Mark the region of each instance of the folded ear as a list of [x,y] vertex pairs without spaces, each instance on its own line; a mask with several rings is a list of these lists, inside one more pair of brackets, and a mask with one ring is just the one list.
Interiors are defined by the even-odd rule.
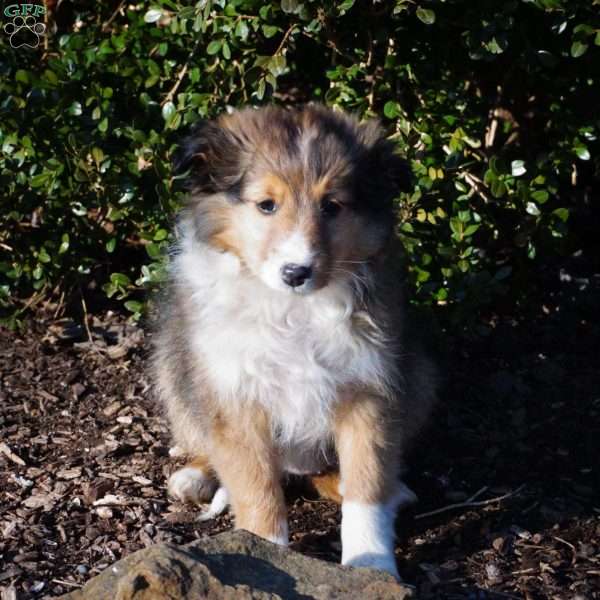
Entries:
[[236,186],[241,178],[240,165],[240,157],[241,149],[237,139],[230,132],[215,121],[203,121],[194,126],[190,134],[184,138],[174,156],[173,163],[173,168],[176,173],[190,171],[186,184],[188,191],[195,191],[209,194],[229,191]]
[[397,145],[392,141],[386,138],[377,120],[371,120],[361,125],[361,140],[365,147],[366,156],[365,165],[369,181],[378,195],[383,196],[381,200],[391,200],[401,192],[411,190],[412,175],[409,163],[397,153]]
[[391,184],[394,188],[394,196],[401,192],[409,192],[412,188],[412,173],[409,162],[404,158],[398,155],[397,150],[397,145],[388,139],[382,139],[373,150],[376,155],[376,161],[381,169],[382,176],[388,178]]

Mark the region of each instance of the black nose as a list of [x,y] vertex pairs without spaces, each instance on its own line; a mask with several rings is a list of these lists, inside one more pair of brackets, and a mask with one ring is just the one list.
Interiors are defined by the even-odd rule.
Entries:
[[305,281],[311,277],[312,273],[312,268],[307,266],[297,265],[299,264],[288,263],[283,266],[281,272],[283,281],[288,285],[292,287],[297,287],[302,285]]

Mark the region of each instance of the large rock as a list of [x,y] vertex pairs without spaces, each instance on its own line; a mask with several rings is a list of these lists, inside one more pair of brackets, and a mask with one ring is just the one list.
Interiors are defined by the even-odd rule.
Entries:
[[390,575],[368,569],[351,569],[304,556],[271,543],[244,531],[233,531],[183,546],[160,544],[141,550],[118,562],[90,581],[82,589],[63,596],[63,600],[175,600],[229,599],[260,600],[324,600],[343,599],[380,600],[403,599],[411,596],[411,589],[398,584]]

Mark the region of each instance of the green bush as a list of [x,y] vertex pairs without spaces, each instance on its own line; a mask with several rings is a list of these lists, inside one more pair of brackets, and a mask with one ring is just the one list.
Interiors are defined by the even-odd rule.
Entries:
[[45,17],[49,33],[38,49],[11,48],[5,35],[0,52],[0,182],[3,206],[0,215],[0,301],[7,316],[43,297],[87,285],[101,287],[138,316],[142,308],[140,290],[161,280],[171,215],[181,199],[180,185],[169,168],[176,141],[190,124],[234,106],[271,102],[288,103],[317,100],[368,116],[379,115],[411,162],[415,178],[414,192],[398,199],[399,233],[407,251],[409,272],[421,302],[451,304],[471,308],[516,285],[534,262],[569,245],[569,216],[581,200],[583,188],[599,174],[600,36],[599,1],[520,0],[472,2],[468,0],[310,1],[201,0],[191,7],[171,0],[154,2],[62,3]]

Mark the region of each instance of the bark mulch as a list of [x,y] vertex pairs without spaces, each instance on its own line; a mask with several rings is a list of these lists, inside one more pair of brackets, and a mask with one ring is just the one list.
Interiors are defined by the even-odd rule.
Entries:
[[[442,362],[447,380],[435,418],[408,460],[407,483],[419,494],[420,502],[398,518],[398,564],[405,581],[416,585],[421,599],[600,599],[600,497],[599,493],[600,399],[600,332],[596,316],[600,297],[600,275],[575,264],[548,274],[548,291],[513,315],[489,315],[473,330],[443,337]],[[23,334],[0,330],[0,591],[3,599],[53,597],[76,588],[126,554],[158,542],[185,543],[232,527],[228,514],[210,522],[198,522],[198,509],[173,502],[166,496],[165,479],[177,465],[168,453],[170,443],[165,423],[154,405],[144,369],[149,337],[143,329],[108,313],[88,319],[89,331],[81,323],[43,318],[30,322]],[[339,508],[320,500],[296,481],[288,491],[292,548],[326,560],[339,561]]]

